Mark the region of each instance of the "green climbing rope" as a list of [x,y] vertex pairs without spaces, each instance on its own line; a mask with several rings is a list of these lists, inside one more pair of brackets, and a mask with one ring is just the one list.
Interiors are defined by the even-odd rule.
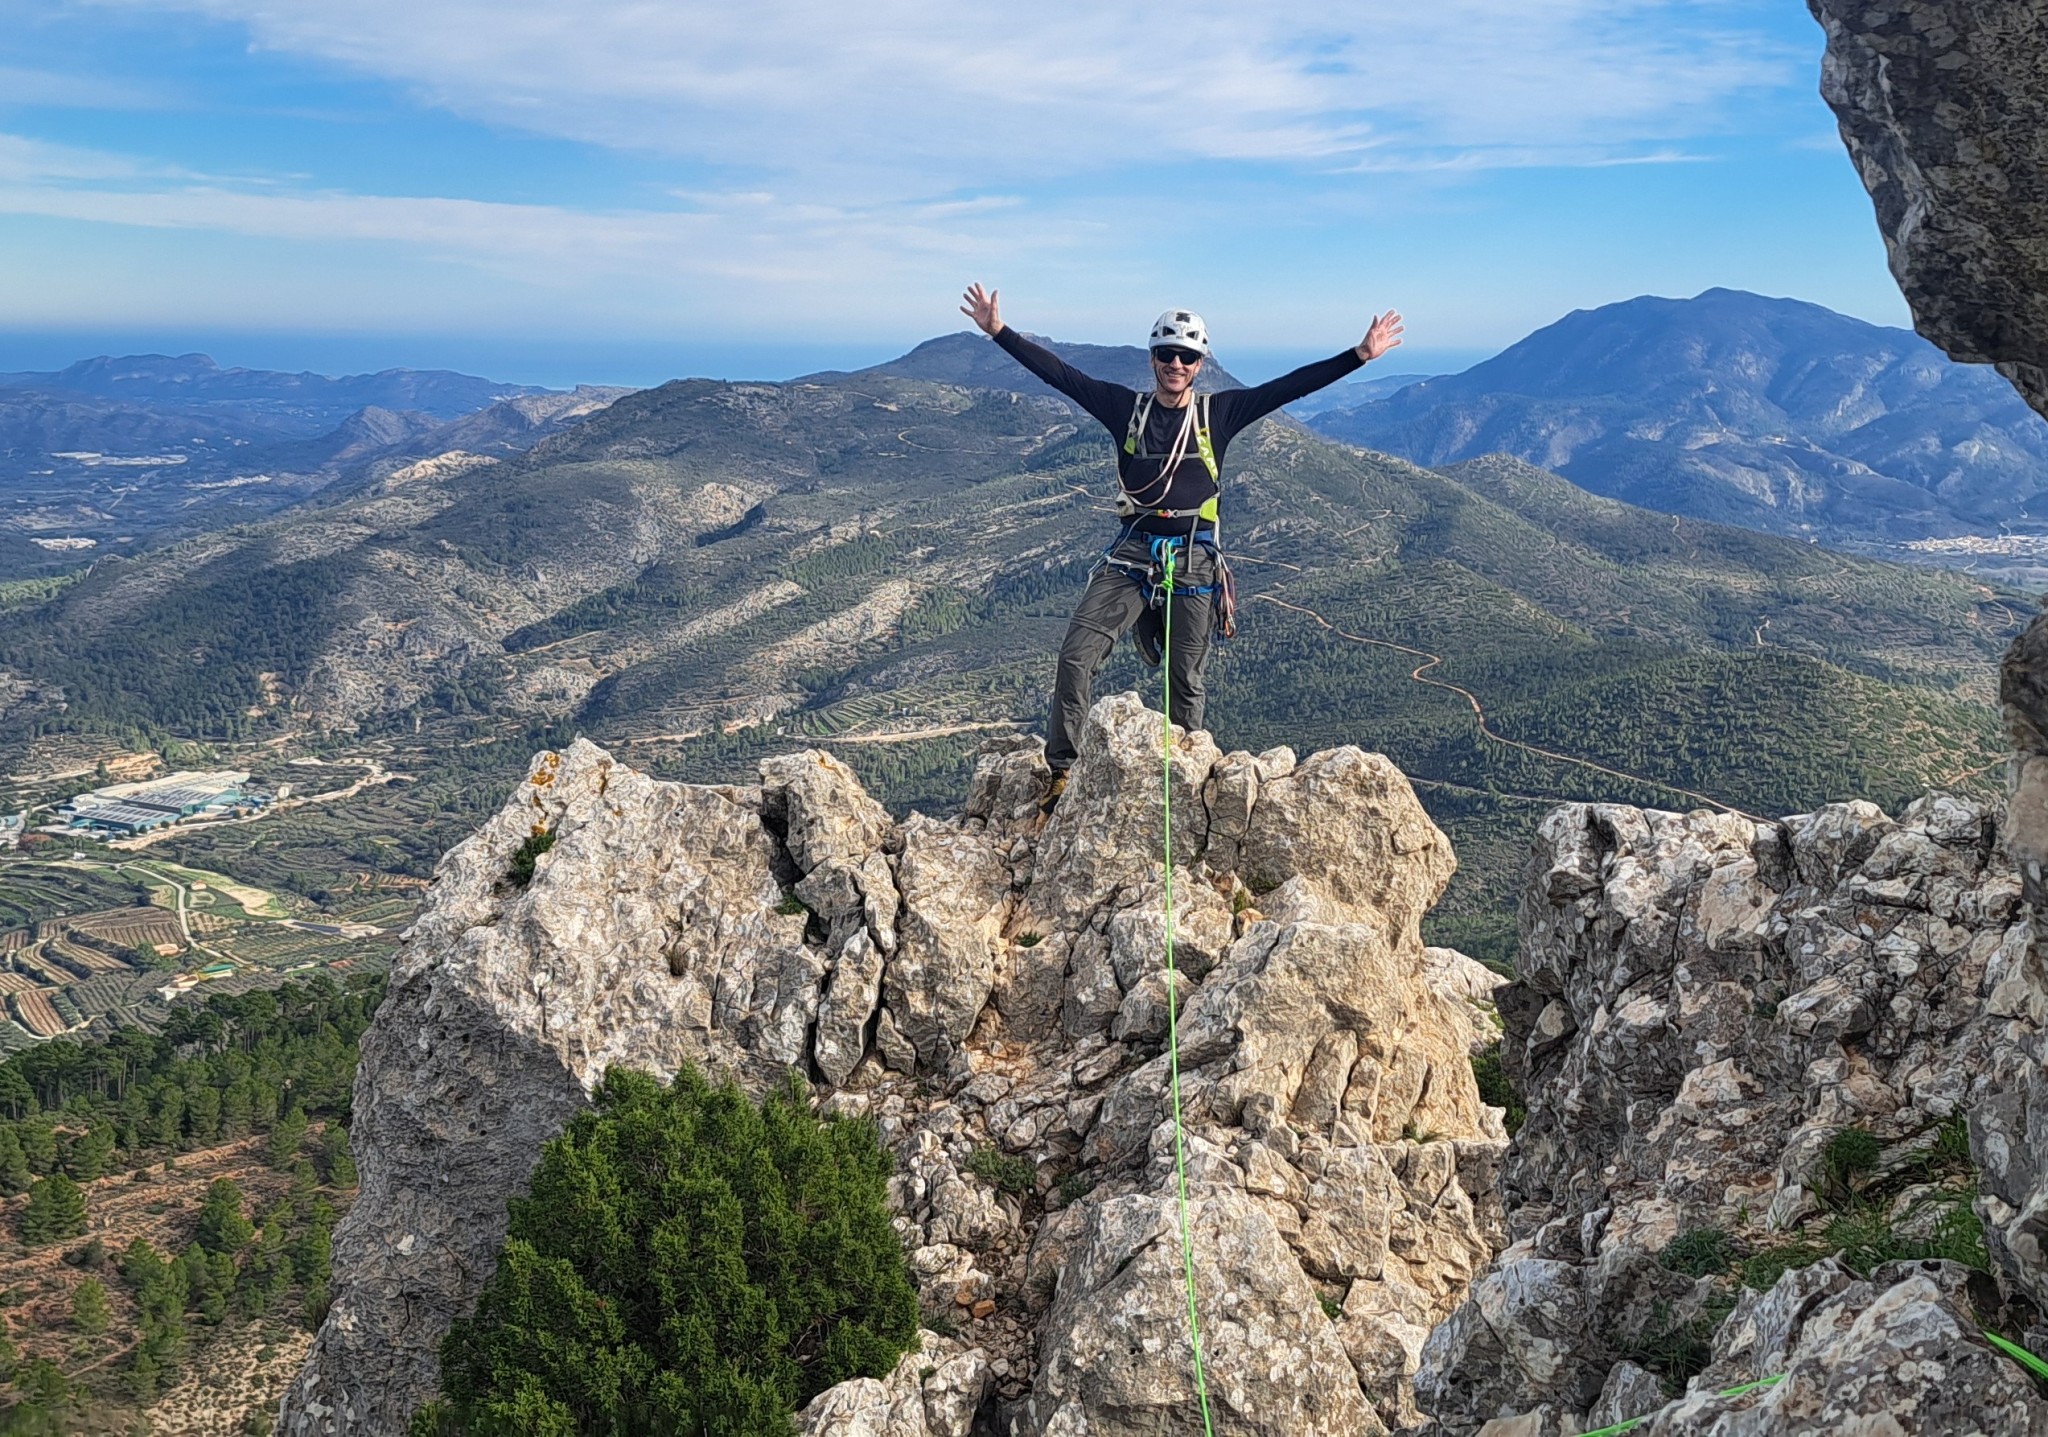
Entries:
[[1985,1328],[1980,1328],[1981,1333],[1995,1348],[2021,1365],[2040,1381],[2048,1382],[2048,1363],[2028,1349]]
[[[1634,1418],[1579,1435],[1581,1437],[1619,1437],[1651,1422],[1656,1414],[1652,1413]],[[1778,1374],[1723,1390],[1716,1395],[1723,1397],[1734,1397],[1772,1386],[1784,1379],[1785,1374]]]
[[1179,1220],[1195,1383],[1205,1437],[1213,1437],[1202,1352],[1189,1213],[1187,1176],[1184,1144],[1177,1026],[1178,984],[1174,955],[1174,930],[1171,789],[1172,750],[1171,713],[1171,636],[1175,572],[1174,549],[1169,545],[1164,546],[1163,574],[1162,701],[1162,766],[1165,960],[1168,991],[1170,1077]]

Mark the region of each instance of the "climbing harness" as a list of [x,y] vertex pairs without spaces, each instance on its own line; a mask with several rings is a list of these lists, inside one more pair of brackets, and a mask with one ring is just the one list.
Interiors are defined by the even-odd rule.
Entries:
[[[1138,582],[1150,608],[1160,606],[1159,573],[1160,538],[1153,537],[1151,566],[1143,569],[1114,557],[1115,550],[1135,534],[1139,519],[1189,520],[1188,543],[1204,543],[1214,555],[1216,574],[1213,584],[1179,589],[1184,594],[1215,597],[1216,619],[1213,631],[1220,640],[1234,637],[1237,631],[1237,592],[1234,574],[1220,546],[1220,495],[1213,495],[1194,509],[1153,507],[1168,491],[1181,462],[1188,456],[1190,442],[1215,483],[1220,483],[1220,468],[1210,436],[1210,396],[1203,394],[1185,408],[1182,424],[1154,482],[1140,485],[1141,493],[1127,488],[1120,473],[1116,511],[1125,524],[1096,565],[1117,567]],[[1136,401],[1123,446],[1125,455],[1150,458],[1139,452],[1155,396],[1144,393]],[[1179,536],[1171,536],[1171,542],[1181,543]]]
[[[1182,461],[1188,456],[1190,440],[1214,483],[1220,483],[1220,468],[1210,434],[1210,396],[1202,393],[1183,409],[1183,423],[1166,455],[1161,458],[1161,469],[1153,482],[1141,487],[1156,489],[1149,499],[1125,486],[1120,474],[1118,506],[1120,517],[1198,518],[1216,524],[1219,512],[1217,496],[1212,496],[1194,510],[1155,509],[1157,501],[1164,498]],[[1146,393],[1136,399],[1122,449],[1130,457],[1154,458],[1141,452],[1143,437],[1156,396]]]
[[[1088,573],[1090,577],[1103,568],[1115,568],[1138,586],[1149,610],[1160,611],[1169,599],[1164,583],[1164,555],[1171,550],[1187,551],[1189,544],[1200,544],[1212,554],[1215,574],[1212,582],[1201,586],[1176,584],[1171,593],[1182,597],[1211,597],[1216,615],[1211,634],[1220,641],[1232,638],[1237,634],[1237,592],[1234,572],[1216,541],[1214,529],[1194,528],[1189,535],[1143,535],[1149,542],[1148,561],[1142,564],[1117,555],[1127,541],[1140,536],[1134,525],[1127,523],[1101,554]],[[1148,662],[1158,662],[1148,653]]]
[[[1165,962],[1169,1025],[1170,1080],[1179,1220],[1195,1385],[1200,1404],[1204,1437],[1213,1437],[1202,1352],[1190,1224],[1177,1031],[1178,983],[1174,952],[1174,929],[1171,794],[1172,746],[1170,662],[1162,664],[1162,768]],[[1169,601],[1164,609],[1162,655],[1170,661],[1172,606],[1175,567],[1174,548],[1169,544],[1163,551],[1163,589]]]

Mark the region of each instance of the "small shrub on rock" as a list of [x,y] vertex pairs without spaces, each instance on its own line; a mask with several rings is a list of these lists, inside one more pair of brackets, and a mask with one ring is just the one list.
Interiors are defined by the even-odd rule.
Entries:
[[1739,1258],[1738,1247],[1733,1237],[1723,1229],[1709,1227],[1686,1230],[1673,1239],[1657,1256],[1658,1263],[1665,1268],[1688,1276],[1699,1277],[1727,1273]]
[[1736,1270],[1739,1280],[1744,1287],[1759,1290],[1772,1288],[1785,1271],[1810,1266],[1831,1255],[1834,1250],[1815,1243],[1798,1240],[1791,1240],[1758,1249],[1743,1259]]
[[1034,1165],[1023,1157],[1004,1154],[992,1146],[982,1146],[971,1155],[966,1166],[968,1171],[988,1182],[1000,1192],[1017,1196],[1029,1192],[1034,1185],[1036,1173]]
[[730,1084],[715,1086],[687,1069],[667,1088],[645,1075],[614,1068],[597,1088],[594,1105],[545,1148],[528,1197],[511,1201],[508,1238],[472,1317],[456,1321],[442,1348],[444,1398],[415,1417],[413,1434],[715,1433],[722,1437],[789,1437],[792,1412],[827,1387],[856,1376],[884,1376],[917,1337],[918,1303],[884,1199],[890,1163],[869,1122],[814,1116],[798,1080],[756,1104]]
[[1713,1337],[1735,1306],[1734,1298],[1719,1292],[1691,1316],[1677,1316],[1669,1303],[1656,1302],[1650,1321],[1641,1333],[1630,1340],[1617,1335],[1616,1348],[1624,1356],[1661,1377],[1667,1393],[1674,1396],[1683,1392],[1688,1382],[1711,1363]]
[[1482,1103],[1504,1109],[1504,1125],[1509,1135],[1516,1133],[1527,1117],[1526,1105],[1511,1084],[1502,1062],[1500,1043],[1497,1041],[1471,1058],[1471,1065]]
[[1824,1195],[1835,1201],[1845,1200],[1859,1190],[1877,1166],[1883,1151],[1883,1145],[1876,1135],[1863,1128],[1850,1127],[1840,1130],[1830,1138],[1821,1155],[1821,1174],[1826,1191]]
[[552,829],[542,828],[527,837],[513,853],[506,881],[516,888],[523,888],[529,885],[535,873],[538,858],[554,846],[557,836]]

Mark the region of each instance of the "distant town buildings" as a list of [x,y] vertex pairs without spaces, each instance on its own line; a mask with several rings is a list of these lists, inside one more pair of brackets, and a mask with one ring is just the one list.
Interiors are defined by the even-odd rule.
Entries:
[[275,800],[272,793],[249,785],[249,773],[228,771],[210,772],[180,771],[155,780],[109,785],[75,797],[60,808],[61,826],[69,831],[116,836],[130,836],[195,818],[213,818],[257,812]]

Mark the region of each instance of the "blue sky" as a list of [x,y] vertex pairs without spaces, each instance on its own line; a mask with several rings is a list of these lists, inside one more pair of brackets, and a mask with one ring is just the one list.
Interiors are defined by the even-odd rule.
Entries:
[[694,0],[0,0],[0,369],[45,367],[103,349],[204,349],[226,363],[329,370],[446,365],[528,382],[652,382],[681,373],[770,377],[879,359],[963,323],[953,306],[970,278],[999,286],[1012,323],[1077,341],[1132,342],[1168,304],[1201,308],[1227,365],[1251,377],[1355,341],[1376,309],[1400,307],[1412,338],[1389,369],[1461,367],[1574,308],[1724,285],[1811,300],[1881,323],[1907,323],[1864,197],[1816,90],[1822,35],[1797,0],[1363,0],[1321,7],[1226,0],[1147,6],[1043,0],[1028,6],[925,0],[714,6]]

